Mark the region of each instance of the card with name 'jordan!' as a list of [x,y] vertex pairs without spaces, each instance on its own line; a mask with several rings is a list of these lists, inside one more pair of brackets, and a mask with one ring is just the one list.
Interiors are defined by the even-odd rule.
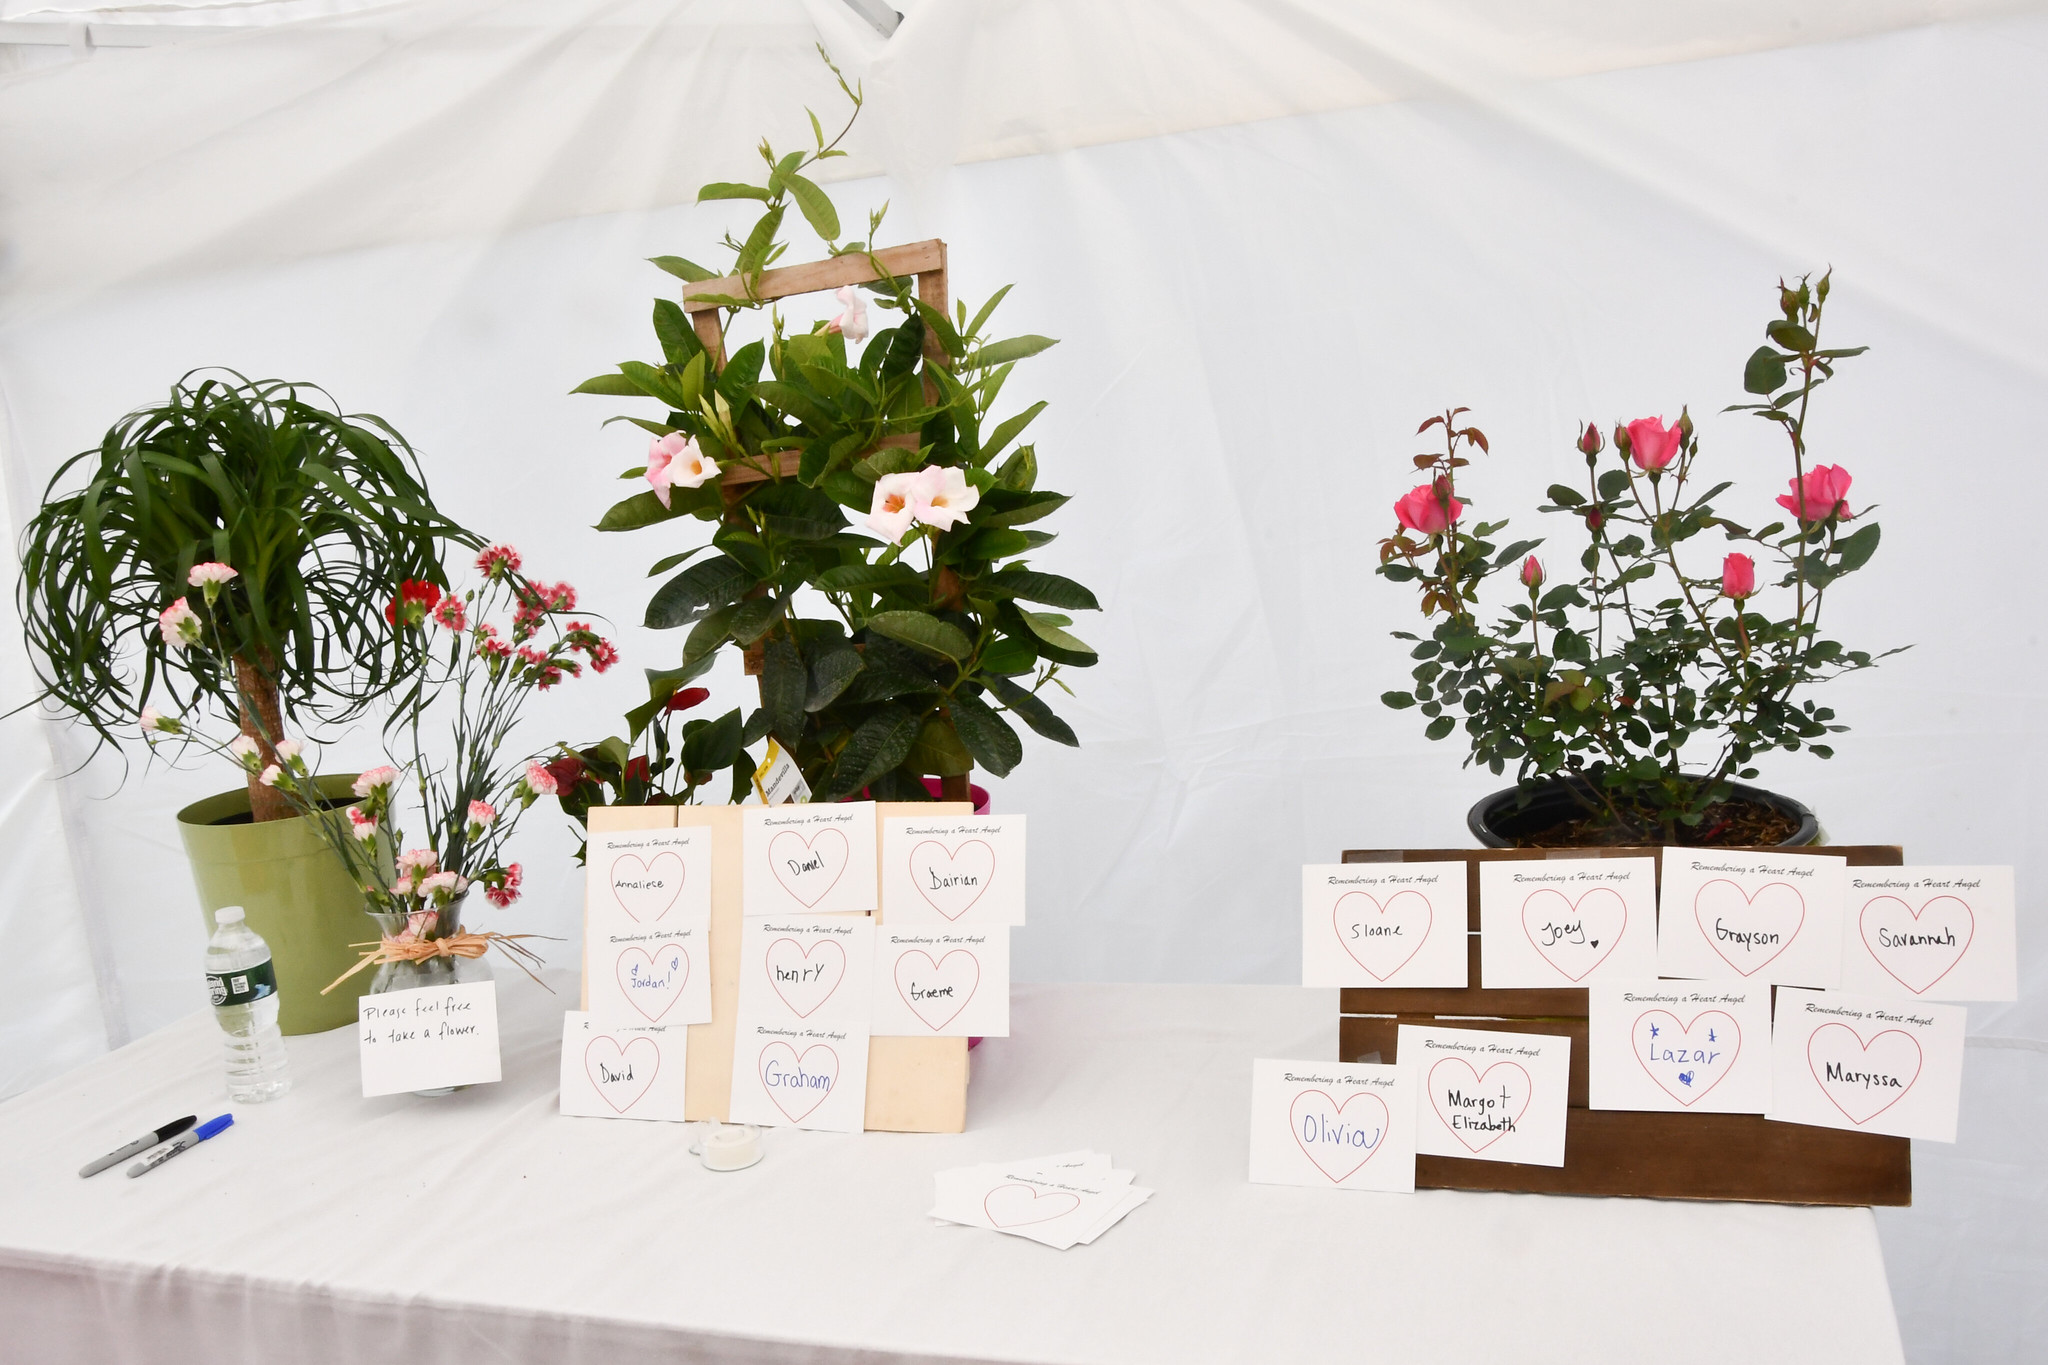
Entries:
[[1670,848],[1664,853],[1660,893],[1658,974],[1664,977],[1747,981],[1755,984],[1832,988],[1841,983],[1847,862],[1840,856],[1799,853],[1758,853]]

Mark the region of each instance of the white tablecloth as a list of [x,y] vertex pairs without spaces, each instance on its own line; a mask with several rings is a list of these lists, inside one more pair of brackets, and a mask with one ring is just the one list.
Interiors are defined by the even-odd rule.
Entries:
[[[281,1103],[237,1108],[234,1128],[142,1179],[75,1176],[82,1162],[175,1115],[226,1108],[213,1022],[198,1014],[0,1107],[0,1358],[43,1365],[116,1362],[519,1362],[999,1360],[1045,1362],[1562,1362],[1901,1361],[1900,1345],[1869,1211],[1431,1192],[1403,1196],[1252,1185],[1246,1181],[1250,1059],[1335,1056],[1335,992],[1272,987],[1018,986],[1013,1036],[976,1051],[966,1135],[769,1133],[765,1162],[741,1174],[708,1174],[688,1154],[681,1126],[561,1117],[555,1110],[561,1000],[517,977],[500,983],[505,1080],[446,1098],[358,1098],[352,1030],[290,1040],[297,1089]],[[1085,1146],[1107,1150],[1158,1195],[1093,1245],[1062,1252],[984,1231],[933,1225],[927,1216],[935,1169]]]

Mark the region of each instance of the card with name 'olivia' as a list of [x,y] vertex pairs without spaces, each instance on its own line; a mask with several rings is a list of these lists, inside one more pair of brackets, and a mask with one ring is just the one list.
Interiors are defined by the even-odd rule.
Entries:
[[878,906],[876,803],[868,801],[818,804],[742,807],[743,915],[749,917],[874,911]]
[[708,938],[710,911],[711,830],[701,827],[593,833],[586,853],[585,971],[588,1011],[606,1024],[655,1026],[709,1022],[712,1016]]
[[2013,869],[2008,866],[1850,868],[1842,986],[1846,990],[1942,1001],[2011,1001],[2017,999],[2016,920]]
[[1946,1142],[1956,1141],[1966,1018],[1965,1007],[1840,992],[1782,989],[1777,992],[1773,1038],[1773,1101],[1767,1119]]
[[1302,923],[1303,985],[1327,987],[1463,987],[1468,980],[1467,873],[1464,862],[1304,865],[1302,875]]
[[1741,983],[1646,979],[1633,982],[1599,982],[1589,987],[1589,1109],[1675,1112],[1766,1113],[1771,1104],[1771,987]]
[[736,1017],[730,1116],[731,1121],[854,1132],[863,1130],[871,1013],[874,925],[867,915],[744,919],[741,933],[739,995]]
[[882,819],[881,888],[883,919],[892,926],[952,926],[971,927],[1023,925],[1026,913],[1026,816],[985,816],[890,817]]
[[1754,853],[1672,848],[1664,852],[1660,896],[1658,974],[1665,977],[1748,981],[1758,984],[1832,988],[1840,983],[1847,863],[1840,855]]
[[1396,1064],[1407,1072],[1417,1096],[1416,1152],[1424,1154],[1557,1167],[1564,1165],[1571,1040],[1568,1036],[1429,1027],[1403,1024],[1397,1027]]
[[1581,987],[1605,980],[1656,977],[1656,860],[1643,858],[1490,860],[1480,864],[1482,980],[1490,988]]
[[1414,1191],[1416,1114],[1411,1079],[1399,1066],[1260,1059],[1253,1062],[1249,1179],[1253,1182],[1410,1193]]

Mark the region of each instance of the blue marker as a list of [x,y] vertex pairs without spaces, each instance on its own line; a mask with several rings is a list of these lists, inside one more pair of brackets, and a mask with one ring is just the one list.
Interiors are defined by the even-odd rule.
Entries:
[[217,1134],[233,1124],[232,1114],[223,1114],[177,1137],[128,1169],[127,1174],[130,1178],[137,1177],[161,1165],[180,1153]]

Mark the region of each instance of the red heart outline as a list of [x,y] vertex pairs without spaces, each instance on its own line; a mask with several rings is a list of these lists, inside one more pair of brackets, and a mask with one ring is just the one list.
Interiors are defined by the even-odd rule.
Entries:
[[[1352,891],[1338,897],[1332,908],[1332,931],[1348,956],[1377,981],[1384,982],[1397,975],[1420,951],[1433,927],[1433,906],[1428,897],[1411,889],[1404,889],[1389,897],[1385,905],[1369,894],[1361,891]],[[1362,960],[1346,940],[1342,932],[1341,913],[1345,901],[1357,897],[1369,903],[1375,911],[1384,916],[1393,905],[1408,896],[1414,896],[1424,907],[1423,930],[1410,953],[1383,975]]]
[[[844,981],[847,973],[847,960],[845,950],[836,940],[828,938],[820,940],[807,950],[795,939],[784,936],[770,942],[764,951],[763,962],[772,986],[788,1008],[800,1018],[807,1018],[827,1001]],[[788,943],[798,951],[801,959],[808,963],[812,952],[819,948],[831,948],[838,956],[840,972],[830,988],[824,991],[808,1010],[798,1009],[783,990],[781,983],[775,978],[775,966],[772,959],[776,945]]]
[[1447,1065],[1455,1064],[1464,1067],[1472,1077],[1475,1090],[1483,1084],[1492,1071],[1504,1067],[1510,1068],[1522,1074],[1525,1090],[1522,1105],[1508,1118],[1517,1123],[1533,1100],[1534,1088],[1533,1079],[1520,1064],[1510,1061],[1497,1061],[1481,1073],[1462,1057],[1447,1057],[1438,1060],[1431,1068],[1428,1082],[1431,1094],[1431,1106],[1444,1127],[1465,1146],[1476,1154],[1508,1134],[1505,1129],[1476,1146],[1459,1130],[1450,1125],[1437,1098],[1439,1091],[1436,1079],[1437,1072]]
[[[804,905],[808,909],[815,907],[837,884],[850,864],[851,847],[846,835],[836,828],[827,827],[819,830],[807,839],[794,829],[786,829],[778,832],[770,839],[767,855],[772,872],[787,894]],[[814,895],[807,899],[792,885],[782,870],[782,857],[778,856],[776,849],[784,839],[794,840],[801,844],[806,852],[814,851],[820,841],[829,835],[836,839],[841,852],[838,871]]]
[[[1642,1067],[1663,1091],[1679,1102],[1690,1107],[1722,1082],[1733,1068],[1740,1051],[1742,1033],[1738,1021],[1726,1011],[1717,1009],[1703,1010],[1690,1021],[1683,1023],[1670,1011],[1659,1008],[1647,1011],[1638,1016],[1630,1031],[1631,1050]],[[1679,1032],[1689,1038],[1695,1024],[1711,1015],[1718,1015],[1727,1020],[1735,1038],[1734,1050],[1730,1055],[1723,1070],[1711,1084],[1688,1097],[1672,1090],[1651,1066],[1651,1062],[1644,1058],[1636,1040],[1636,1031],[1647,1020],[1659,1014],[1679,1027]]]
[[[1858,1127],[1862,1127],[1899,1102],[1911,1091],[1924,1066],[1924,1053],[1914,1035],[1900,1029],[1890,1028],[1878,1031],[1867,1043],[1852,1027],[1842,1023],[1830,1021],[1813,1030],[1809,1037],[1806,1051],[1809,1069],[1822,1093],[1836,1109]],[[1839,1029],[1850,1034],[1866,1057],[1871,1047],[1888,1034],[1897,1034],[1912,1043],[1916,1056],[1914,1074],[1891,1100],[1861,1119],[1856,1119],[1836,1098],[1823,1079],[1820,1070],[1816,1068],[1813,1054],[1815,1042],[1829,1029]]]
[[[1783,882],[1768,882],[1752,894],[1742,892],[1740,885],[1725,878],[1716,878],[1702,885],[1695,895],[1695,921],[1704,939],[1717,955],[1741,976],[1748,977],[1761,970],[1792,946],[1804,924],[1806,912],[1803,896],[1795,887]],[[1773,888],[1780,887],[1792,894],[1801,909],[1799,921],[1776,950],[1745,970],[1726,955],[1702,916],[1707,912],[1701,902],[1709,889],[1716,885],[1727,885],[1744,898],[1746,906],[1753,907],[1757,898]]]
[[[1053,1220],[1071,1213],[1080,1207],[1081,1201],[1078,1195],[1064,1191],[1041,1193],[1030,1186],[1016,1182],[1010,1182],[990,1190],[984,1197],[983,1204],[985,1214],[993,1226],[1000,1228],[1010,1228],[1033,1225]],[[1035,1208],[1040,1200],[1070,1201],[1056,1212],[1026,1219],[1003,1220],[996,1216],[989,1203],[997,1194],[1010,1189],[1024,1190],[1031,1195],[1033,1203],[1030,1207]]]
[[[967,948],[954,948],[936,960],[921,949],[911,949],[898,956],[892,974],[900,996],[916,1017],[935,1032],[945,1028],[964,1010],[978,988],[980,973],[978,957]],[[904,989],[903,966],[912,956],[925,959],[934,974],[942,972],[944,963],[956,956],[965,956],[974,968],[974,979],[951,1013],[935,1024],[923,1011]]]
[[[1391,1126],[1391,1117],[1387,1105],[1378,1095],[1368,1091],[1358,1091],[1340,1105],[1325,1091],[1318,1089],[1300,1091],[1289,1106],[1290,1131],[1298,1145],[1314,1165],[1335,1185],[1340,1185],[1364,1167],[1385,1145],[1385,1138]],[[1339,1117],[1350,1104],[1362,1099],[1372,1101],[1380,1110],[1381,1122],[1379,1136],[1365,1156],[1341,1176],[1334,1174],[1301,1138],[1299,1110],[1301,1103],[1311,1095],[1320,1096]]]
[[[657,1022],[679,1001],[686,986],[691,972],[691,957],[686,946],[676,942],[662,942],[651,951],[633,945],[621,950],[615,960],[615,977],[624,998],[651,1023]],[[646,960],[650,970],[654,969],[658,957],[666,949],[675,949],[679,957],[680,976],[672,989],[667,1003],[658,1011],[651,1013],[640,1003],[640,998],[628,984],[627,958],[634,954]]]
[[[644,862],[637,854],[625,853],[614,859],[609,874],[609,885],[616,902],[625,913],[637,923],[660,921],[679,899],[686,878],[687,868],[679,854],[672,850],[664,850]],[[621,893],[618,883],[623,864],[630,860],[640,867],[643,875],[652,875],[657,864],[665,859],[677,864],[673,891],[665,905],[646,920],[642,920],[639,914]]]
[[1532,905],[1541,897],[1548,895],[1564,901],[1563,893],[1552,888],[1544,887],[1532,892],[1525,900],[1521,916],[1523,929],[1532,946],[1543,959],[1563,976],[1575,983],[1582,981],[1600,966],[1615,949],[1627,932],[1628,914],[1626,899],[1610,887],[1591,887],[1575,900],[1568,902],[1568,914],[1583,917],[1579,908],[1590,898],[1601,893],[1611,897],[1620,905],[1621,915],[1620,928],[1611,936],[1608,949],[1577,975],[1570,974],[1550,955],[1550,951],[1537,941],[1528,923]]
[[[597,1035],[587,1044],[585,1052],[585,1070],[592,1087],[615,1113],[623,1114],[639,1102],[651,1087],[658,1072],[660,1060],[660,1049],[653,1039],[644,1036],[636,1037],[622,1045],[611,1035]],[[616,1104],[597,1077],[597,1065],[600,1059],[593,1057],[592,1053],[600,1042],[609,1043],[622,1061],[626,1060],[628,1053],[643,1045],[649,1049],[653,1059],[647,1068],[645,1082],[624,1105]]]
[[[949,921],[956,921],[970,910],[996,881],[997,861],[995,849],[983,839],[974,838],[963,841],[957,848],[949,850],[940,841],[928,839],[921,841],[911,849],[906,862],[911,881],[923,899],[936,911]],[[926,847],[938,848],[945,853],[949,866],[957,860],[966,848],[980,846],[989,853],[989,869],[981,889],[956,912],[949,913],[928,893],[919,877],[916,862],[919,852]]]
[[[791,1045],[776,1039],[763,1047],[757,1059],[757,1070],[764,1088],[771,1100],[792,1124],[799,1123],[831,1096],[839,1078],[839,1060],[834,1049],[823,1043],[813,1044],[799,1056]],[[799,1075],[804,1075],[804,1061],[814,1053],[822,1051],[832,1058],[831,1080],[810,1104],[795,1112],[783,1103],[779,1091],[787,1087],[774,1087],[767,1082],[766,1070],[771,1052],[778,1048],[788,1054],[790,1067]]]
[[[1928,900],[1916,911],[1900,897],[1887,894],[1874,897],[1865,904],[1858,917],[1859,932],[1870,955],[1880,968],[1915,996],[1923,996],[1960,964],[1974,940],[1975,920],[1973,907],[1962,898],[1944,893]],[[1881,955],[1877,944],[1873,942],[1868,918],[1871,910],[1883,901],[1890,901],[1907,910],[1916,925],[1926,910],[1943,900],[1952,901],[1961,906],[1969,927],[1969,934],[1951,962],[1923,986],[1915,987],[1894,972]]]

